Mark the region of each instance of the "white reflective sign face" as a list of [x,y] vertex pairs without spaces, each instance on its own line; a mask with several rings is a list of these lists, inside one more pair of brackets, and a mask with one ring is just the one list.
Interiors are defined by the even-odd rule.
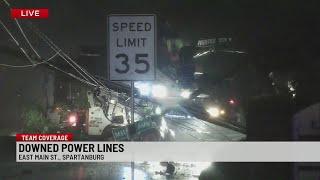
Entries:
[[108,52],[109,74],[109,80],[125,80],[132,81],[155,80],[156,47],[156,21],[154,15],[110,15],[108,18]]

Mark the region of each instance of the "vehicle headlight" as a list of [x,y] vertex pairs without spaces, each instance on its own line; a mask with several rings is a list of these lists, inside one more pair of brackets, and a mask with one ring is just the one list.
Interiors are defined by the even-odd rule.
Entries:
[[165,86],[161,85],[154,85],[153,87],[152,85],[152,89],[151,92],[153,97],[158,98],[163,98],[167,97],[167,88]]
[[220,113],[220,109],[216,107],[209,107],[206,111],[208,112],[211,117],[219,117]]
[[77,119],[78,118],[74,115],[70,115],[69,118],[69,123],[71,124],[76,123]]
[[77,116],[75,115],[70,115],[68,119],[69,122],[71,126],[75,127],[77,123]]
[[158,107],[160,106],[156,107],[155,112],[155,114],[160,115],[162,111],[160,107]]
[[182,97],[186,99],[188,99],[192,93],[191,92],[190,90],[182,90],[181,95],[180,93],[181,97]]

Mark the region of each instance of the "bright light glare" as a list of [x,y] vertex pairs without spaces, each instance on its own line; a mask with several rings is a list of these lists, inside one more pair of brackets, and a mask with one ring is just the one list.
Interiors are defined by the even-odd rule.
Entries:
[[167,88],[165,86],[161,85],[154,85],[152,88],[152,96],[156,98],[163,98],[167,97]]
[[166,121],[165,121],[163,117],[161,121],[160,134],[163,139],[165,137],[165,133],[166,133],[168,129]]
[[234,103],[235,105],[235,102],[232,98],[231,100],[230,98],[229,103],[233,105]]
[[160,134],[163,139],[165,135],[163,131],[160,131]]
[[149,96],[151,92],[151,85],[149,83],[137,82],[136,84],[135,82],[135,87],[139,90],[140,94],[144,96]]
[[172,137],[175,137],[175,132],[174,131],[170,129],[169,131]]
[[214,117],[218,117],[220,114],[220,110],[216,107],[211,107],[207,109],[207,113],[208,112],[210,116]]
[[110,101],[111,104],[115,104],[117,102],[113,99],[111,100]]
[[160,115],[162,111],[160,107],[158,107],[160,106],[156,107],[155,112],[157,115]]
[[75,115],[71,115],[70,117],[69,115],[69,123],[73,124],[76,123],[76,119],[77,119]]
[[166,121],[162,118],[160,130],[163,132],[168,129]]
[[224,110],[220,110],[220,114],[223,115],[225,114],[225,111]]
[[207,54],[211,52],[210,49],[209,51],[205,51],[197,54],[194,56],[192,57],[197,58]]
[[203,73],[201,72],[194,72],[194,75],[203,75]]
[[189,90],[183,90],[181,93],[181,97],[184,97],[182,98],[188,99],[190,97],[191,93],[191,91]]

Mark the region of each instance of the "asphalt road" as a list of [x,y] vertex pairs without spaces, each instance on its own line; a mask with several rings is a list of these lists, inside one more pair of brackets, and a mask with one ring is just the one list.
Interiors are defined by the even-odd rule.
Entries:
[[246,135],[240,132],[230,129],[217,125],[204,121],[194,117],[182,116],[178,116],[166,115],[166,120],[168,128],[173,131],[175,135],[173,139],[175,141],[235,141],[244,140],[246,137]]

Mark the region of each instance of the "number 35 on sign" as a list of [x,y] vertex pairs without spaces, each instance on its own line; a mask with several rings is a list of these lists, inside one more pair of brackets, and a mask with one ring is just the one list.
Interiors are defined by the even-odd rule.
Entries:
[[136,81],[153,80],[155,79],[156,65],[156,19],[155,15],[108,15],[108,55],[109,75],[109,79],[115,81]]

